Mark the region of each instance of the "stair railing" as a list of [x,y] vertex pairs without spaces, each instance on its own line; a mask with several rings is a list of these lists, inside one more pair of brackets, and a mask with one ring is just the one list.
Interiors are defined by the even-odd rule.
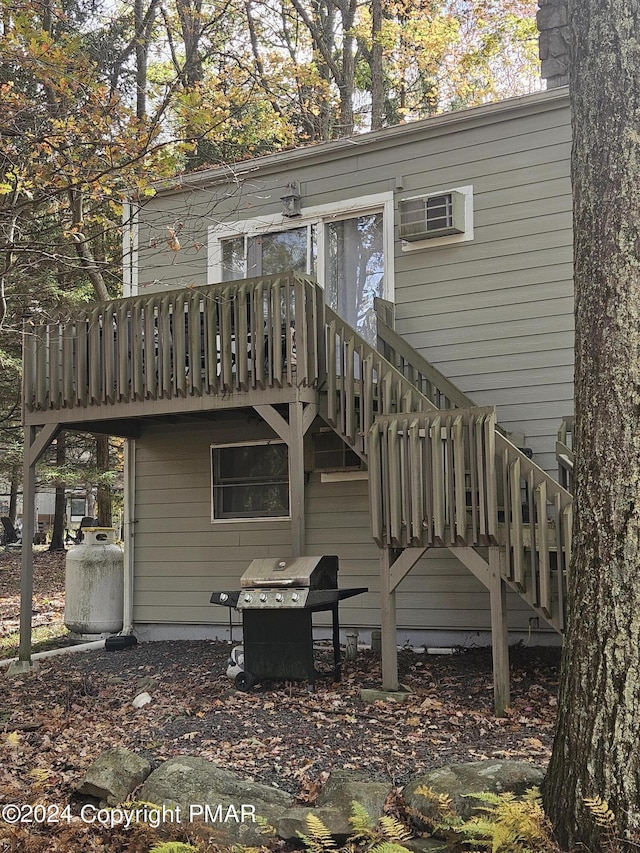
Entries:
[[496,432],[495,444],[498,469],[500,540],[504,547],[504,576],[531,606],[541,609],[545,617],[559,631],[563,630],[567,574],[571,557],[573,496],[505,437]]
[[403,376],[440,409],[465,408],[475,407],[475,403],[433,365],[425,359],[398,334],[393,327],[393,306],[385,300],[376,298],[375,303],[377,326],[378,347],[388,361],[392,363]]
[[355,451],[363,460],[367,460],[367,446],[370,429],[376,416],[433,410],[436,406],[427,398],[373,347],[368,343],[332,309],[325,304],[326,347],[326,420]]
[[562,420],[557,436],[556,447],[556,456],[558,467],[559,481],[564,488],[573,493],[573,477],[575,457],[573,440],[574,436],[574,416],[565,416]]
[[491,407],[478,407],[471,409],[441,410],[410,415],[379,417],[370,430],[369,470],[373,537],[380,547],[404,548],[418,546],[484,546],[498,543],[497,492],[495,474],[495,410]]
[[501,546],[501,574],[508,583],[557,630],[563,630],[567,572],[571,556],[572,495],[496,429],[494,408],[479,407],[377,417],[369,432],[369,470],[372,534],[379,547],[398,548],[421,547],[472,547]]

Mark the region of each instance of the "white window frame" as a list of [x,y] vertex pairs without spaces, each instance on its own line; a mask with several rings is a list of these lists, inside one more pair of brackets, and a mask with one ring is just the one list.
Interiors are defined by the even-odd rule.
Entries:
[[[291,503],[292,505],[290,458],[289,449],[285,442],[279,439],[265,439],[239,442],[211,443],[210,448],[210,472],[211,494],[211,524],[229,524],[280,521],[291,521]],[[284,445],[287,449],[288,479],[288,494],[289,514],[282,516],[263,515],[250,517],[239,516],[235,517],[216,518],[215,513],[214,488],[214,450],[247,446],[251,447],[274,445]]]
[[394,297],[394,193],[391,191],[348,199],[343,201],[303,208],[301,216],[289,219],[280,213],[234,222],[226,222],[208,228],[208,257],[207,284],[215,284],[223,282],[222,251],[222,241],[240,237],[254,237],[267,233],[292,230],[305,226],[316,225],[317,245],[317,278],[320,286],[324,287],[325,275],[325,224],[332,221],[357,217],[381,212],[383,217],[384,285],[383,298],[392,302]]
[[474,239],[473,192],[473,185],[459,187],[453,187],[449,186],[438,189],[430,189],[426,192],[402,198],[401,201],[407,201],[435,196],[445,195],[452,192],[458,192],[464,196],[464,233],[447,235],[414,241],[400,240],[402,252],[410,252],[470,241]]

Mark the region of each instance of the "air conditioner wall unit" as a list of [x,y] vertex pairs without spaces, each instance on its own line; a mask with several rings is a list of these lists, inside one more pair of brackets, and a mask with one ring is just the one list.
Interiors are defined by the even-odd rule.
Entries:
[[400,238],[410,242],[425,240],[437,237],[465,233],[465,197],[463,193],[453,190],[447,192],[403,200],[399,202],[400,224]]

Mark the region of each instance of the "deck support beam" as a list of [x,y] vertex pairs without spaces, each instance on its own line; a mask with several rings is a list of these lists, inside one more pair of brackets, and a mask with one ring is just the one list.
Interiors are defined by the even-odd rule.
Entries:
[[492,651],[494,695],[494,708],[496,716],[504,716],[506,708],[510,705],[510,689],[509,656],[506,591],[506,585],[501,576],[500,567],[500,550],[496,547],[489,547],[489,565],[490,569],[489,584],[491,617]]
[[392,552],[388,547],[380,550],[380,588],[381,599],[380,603],[381,621],[382,686],[383,690],[397,691],[399,686],[398,677],[397,642],[396,593],[391,586],[391,569],[393,562]]
[[489,591],[491,616],[492,654],[494,697],[494,709],[496,716],[503,716],[510,701],[510,686],[506,586],[500,572],[500,547],[492,546],[488,548],[489,563],[472,547],[452,547],[448,549],[456,556]]
[[306,549],[305,490],[304,437],[317,415],[318,407],[316,403],[305,403],[298,399],[288,404],[288,421],[271,405],[255,405],[255,410],[288,446],[289,477],[290,487],[291,542],[292,557],[304,556]]
[[289,450],[290,513],[291,519],[291,552],[293,558],[305,555],[306,541],[305,495],[304,444],[303,406],[301,402],[289,403],[289,429],[290,433]]
[[23,493],[21,572],[20,637],[18,659],[8,668],[7,675],[12,676],[31,671],[34,665],[31,659],[32,646],[31,642],[33,598],[33,542],[35,530],[35,467],[37,462],[55,438],[60,429],[60,424],[46,424],[38,434],[34,426],[25,426],[24,431]]
[[401,550],[386,548],[380,549],[380,571],[381,599],[380,603],[381,617],[382,675],[382,686],[384,690],[395,691],[399,688],[398,676],[397,643],[396,589],[400,582],[404,578],[426,551],[428,547],[418,547]]

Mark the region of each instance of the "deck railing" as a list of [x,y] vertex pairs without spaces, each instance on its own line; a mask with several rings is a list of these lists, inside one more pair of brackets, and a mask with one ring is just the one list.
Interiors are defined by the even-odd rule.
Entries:
[[24,399],[26,411],[96,406],[153,399],[170,399],[189,395],[226,394],[252,389],[298,385],[315,386],[324,378],[322,291],[311,279],[290,272],[286,275],[143,295],[102,303],[69,320],[28,326],[25,331],[24,360]]
[[501,488],[501,542],[504,546],[505,561],[504,572],[506,579],[513,583],[523,597],[534,607],[539,607],[558,630],[562,630],[567,574],[571,557],[573,499],[571,494],[503,436],[496,434],[496,450],[499,470],[498,481]]
[[379,418],[371,428],[369,462],[373,536],[380,547],[404,548],[414,546],[473,546],[495,544],[498,536],[496,494],[495,455],[495,410],[489,406],[464,410],[436,411],[424,414]]
[[348,444],[366,461],[369,432],[375,418],[380,415],[427,411],[436,408],[419,390],[400,373],[375,349],[369,344],[333,310],[325,304],[326,332],[326,393],[327,420]]
[[377,418],[370,430],[369,457],[372,533],[378,547],[472,547],[501,546],[501,574],[549,623],[562,631],[567,572],[571,555],[572,496],[496,429],[494,409],[477,407],[410,415]]

